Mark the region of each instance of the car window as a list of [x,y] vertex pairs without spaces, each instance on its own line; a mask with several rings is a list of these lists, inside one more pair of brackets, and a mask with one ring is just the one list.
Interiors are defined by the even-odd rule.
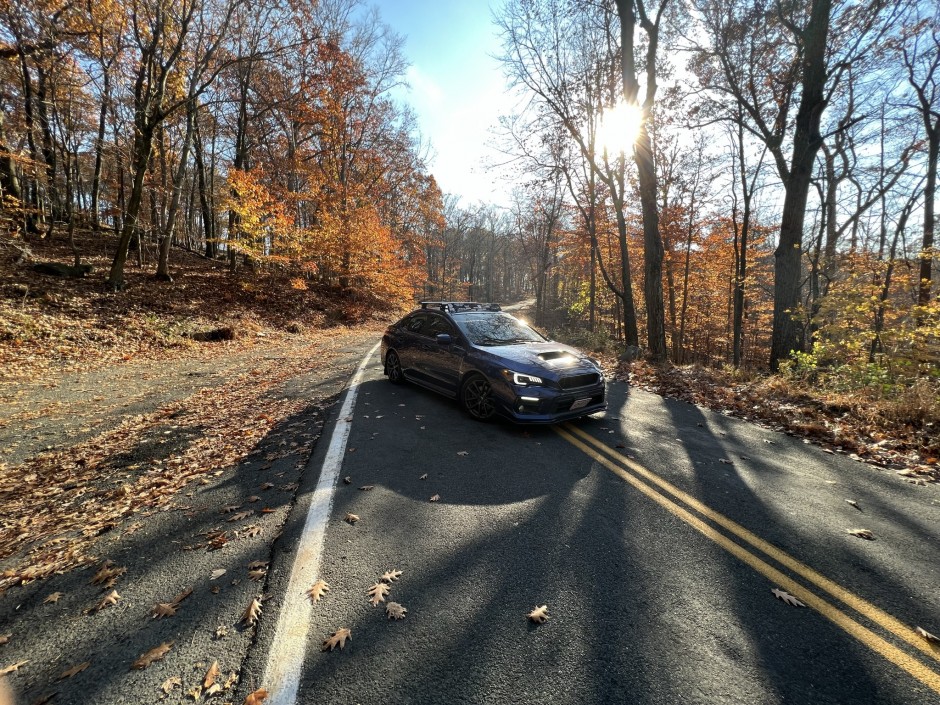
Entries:
[[457,317],[458,325],[473,344],[480,345],[498,345],[547,341],[545,337],[518,319],[508,314],[502,313],[471,313]]
[[423,332],[427,335],[434,336],[441,334],[448,334],[453,336],[456,332],[451,323],[441,316],[432,316],[428,325]]
[[405,320],[404,325],[404,329],[411,333],[428,334],[423,330],[428,324],[428,314],[414,314]]

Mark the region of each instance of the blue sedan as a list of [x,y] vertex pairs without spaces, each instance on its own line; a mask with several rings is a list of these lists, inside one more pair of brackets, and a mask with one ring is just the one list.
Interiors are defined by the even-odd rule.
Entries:
[[605,378],[599,364],[575,348],[549,340],[524,322],[501,310],[498,305],[472,302],[421,302],[421,307],[388,328],[382,339],[381,354],[384,372],[392,383],[412,382],[458,400],[462,408],[474,419],[485,420],[500,415],[518,423],[553,423],[602,411],[607,407]]

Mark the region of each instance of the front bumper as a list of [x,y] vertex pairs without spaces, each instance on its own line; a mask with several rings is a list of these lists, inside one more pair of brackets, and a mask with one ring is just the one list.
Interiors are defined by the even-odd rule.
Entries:
[[556,390],[537,387],[517,388],[513,389],[514,397],[509,400],[503,399],[501,413],[515,423],[526,424],[550,424],[572,419],[605,410],[607,406],[606,384],[560,392]]

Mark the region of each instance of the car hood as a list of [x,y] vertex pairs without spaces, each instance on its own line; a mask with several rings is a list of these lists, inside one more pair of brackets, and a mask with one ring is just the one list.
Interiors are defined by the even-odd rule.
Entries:
[[555,372],[557,377],[576,372],[593,372],[599,370],[598,366],[580,350],[567,345],[555,342],[546,342],[542,343],[525,343],[506,345],[479,346],[478,349],[490,356],[504,361],[516,371],[526,373],[538,371],[538,375],[544,376],[547,371]]

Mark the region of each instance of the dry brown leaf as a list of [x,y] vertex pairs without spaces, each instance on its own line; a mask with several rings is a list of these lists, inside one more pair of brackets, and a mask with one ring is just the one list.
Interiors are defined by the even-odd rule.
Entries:
[[103,584],[109,586],[118,577],[126,573],[126,567],[116,566],[112,561],[108,560],[101,565],[91,581],[92,584],[99,585]]
[[192,594],[194,588],[188,587],[190,588],[186,588],[174,597],[171,604],[178,606],[184,600]]
[[270,482],[264,482],[260,487],[261,490],[268,490],[274,487],[274,484]]
[[248,570],[266,569],[269,564],[269,561],[262,561],[258,560],[250,562],[247,566]]
[[175,616],[177,609],[177,605],[170,603],[157,603],[151,610],[151,615],[153,619],[160,619],[164,617],[170,617]]
[[197,703],[202,695],[202,686],[198,684],[186,692],[186,696],[190,698]]
[[432,502],[438,502],[440,499],[440,495],[438,494],[436,494],[432,496],[429,501]]
[[428,478],[428,474],[426,473],[424,474],[417,479],[421,480],[427,480]]
[[260,705],[268,696],[268,692],[263,688],[255,691],[247,696],[243,704],[244,705]]
[[49,595],[44,599],[42,604],[53,604],[57,603],[59,599],[65,594],[61,592],[54,592]]
[[918,626],[915,630],[917,634],[929,642],[936,644],[940,644],[940,638],[922,628]]
[[547,605],[543,605],[535,608],[527,615],[528,619],[538,624],[542,624],[549,618]]
[[234,522],[241,521],[251,516],[255,513],[254,510],[249,509],[232,515],[227,521],[230,522]]
[[250,603],[243,614],[240,620],[248,626],[252,626],[256,624],[262,612],[262,604],[260,598],[256,597]]
[[12,637],[12,633],[7,633],[9,634],[0,635],[0,645],[3,645],[9,642],[11,637]]
[[351,484],[352,481],[350,476],[346,476],[343,480],[344,484],[348,485]]
[[210,576],[210,580],[216,580],[226,573],[226,569],[217,569],[212,572]]
[[112,590],[112,592],[105,596],[95,607],[95,611],[99,612],[109,606],[116,605],[118,600],[122,598],[116,590]]
[[857,501],[849,499],[846,499],[845,502],[847,503],[861,512],[861,508]]
[[142,670],[150,666],[153,662],[162,660],[171,649],[174,642],[165,642],[158,646],[153,648],[146,652],[131,664],[131,669]]
[[261,569],[251,570],[248,573],[249,578],[253,581],[259,581],[265,578],[267,572],[265,568],[259,568]]
[[218,662],[214,661],[208,670],[204,678],[202,686],[205,689],[209,689],[216,681],[220,673]]
[[4,668],[0,669],[0,678],[14,672],[18,671],[18,669],[28,663],[29,663],[29,660],[25,660],[13,664]]
[[76,665],[64,671],[58,676],[57,680],[61,680],[73,677],[75,675],[87,669],[90,664],[90,661],[87,661]]
[[375,607],[381,602],[385,602],[385,598],[388,594],[390,589],[388,584],[383,582],[379,582],[370,587],[366,594],[369,595],[371,604]]
[[396,580],[402,575],[402,571],[392,569],[394,570],[387,571],[380,577],[380,581],[388,583],[394,582]]
[[464,456],[464,457],[469,455],[469,452],[467,451],[458,451],[457,454],[459,456]]
[[864,529],[853,529],[848,531],[849,534],[854,536],[868,540],[876,540],[873,534],[870,530]]
[[408,609],[396,602],[389,602],[386,607],[386,614],[388,619],[394,619],[399,620],[405,618]]
[[340,628],[331,634],[329,638],[324,641],[322,649],[324,651],[332,651],[337,645],[341,650],[344,648],[346,640],[351,640],[351,630],[347,628]]
[[30,705],[47,705],[48,702],[49,704],[58,693],[54,691],[49,693],[39,696],[30,702]]
[[165,680],[161,686],[161,690],[167,695],[176,687],[182,687],[182,682],[180,677],[175,676],[169,678]]
[[373,489],[374,489],[374,485],[363,485],[358,488],[359,490],[364,491],[369,491]]
[[225,505],[220,511],[220,513],[225,514],[233,513],[237,511],[241,508],[241,505]]
[[354,525],[360,518],[357,514],[347,513],[344,520],[349,524]]
[[245,500],[249,503],[254,503],[260,501],[260,497],[256,495],[253,495],[249,497]]
[[330,588],[324,579],[318,579],[309,589],[307,593],[312,602],[316,603],[321,599]]
[[805,607],[806,605],[794,596],[783,590],[775,587],[772,592],[775,597],[783,601],[787,604],[796,607]]
[[245,527],[239,532],[239,535],[248,538],[252,538],[257,536],[262,533],[262,529],[259,525],[252,524]]

